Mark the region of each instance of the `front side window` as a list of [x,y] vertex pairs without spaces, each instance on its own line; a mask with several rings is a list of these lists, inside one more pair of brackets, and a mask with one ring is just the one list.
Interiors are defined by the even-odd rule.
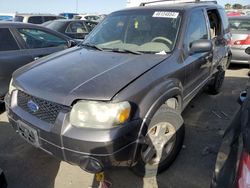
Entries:
[[28,47],[28,48],[32,49],[37,48],[44,48],[61,46],[65,46],[67,45],[67,41],[52,34],[48,33],[48,32],[37,29],[18,29],[18,31],[26,43]]
[[121,12],[115,13],[109,16],[95,28],[93,32],[89,35],[85,41],[85,43],[88,43],[96,45],[100,48],[109,50],[116,49],[121,49],[130,50],[147,53],[155,53],[164,52],[168,53],[172,51],[174,47],[180,25],[181,20],[181,16],[180,12],[176,11],[148,11],[131,11]]
[[203,11],[201,10],[197,10],[193,12],[192,11],[190,18],[189,23],[188,21],[188,26],[185,39],[185,43],[188,47],[189,48],[191,43],[197,40],[204,39],[208,39],[208,32],[206,22]]
[[5,28],[0,28],[0,51],[6,51],[19,50],[19,48],[16,42],[9,29]]

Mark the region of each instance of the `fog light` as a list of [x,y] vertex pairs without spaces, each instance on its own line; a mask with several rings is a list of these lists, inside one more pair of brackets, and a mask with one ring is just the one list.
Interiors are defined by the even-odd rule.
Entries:
[[90,173],[95,173],[95,174],[103,171],[103,168],[100,162],[93,158],[89,157],[82,157],[80,161],[80,168]]

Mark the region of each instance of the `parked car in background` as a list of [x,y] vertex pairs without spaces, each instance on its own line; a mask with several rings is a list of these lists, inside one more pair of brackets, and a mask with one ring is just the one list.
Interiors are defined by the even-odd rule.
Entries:
[[232,11],[228,12],[227,11],[227,16],[233,17],[234,16],[241,16],[241,13]]
[[223,82],[226,69],[230,62],[230,36],[228,22],[224,9],[218,5],[213,3],[200,2],[141,7],[113,12],[98,25],[80,45],[43,59],[34,65],[30,64],[20,69],[14,73],[9,92],[5,97],[9,121],[20,136],[35,146],[41,148],[49,153],[80,167],[88,172],[97,173],[111,166],[126,165],[130,166],[137,175],[144,176],[153,176],[167,169],[174,160],[182,147],[184,135],[182,112],[188,104],[205,86],[209,86],[211,93],[219,93]]
[[15,22],[20,22],[36,24],[41,24],[48,21],[52,20],[61,19],[66,19],[62,16],[59,16],[51,14],[16,14],[15,18],[14,19]]
[[[62,20],[56,20],[43,23],[42,26],[43,26],[56,31],[64,34],[72,38],[77,39],[84,39],[87,34],[93,29],[94,25],[94,24],[92,24],[96,22],[91,22],[82,20],[68,19],[64,19]],[[96,25],[97,25],[97,23],[95,24]]]
[[78,14],[80,15],[76,15],[75,14],[74,19],[84,20],[93,21],[97,21],[97,22],[101,21],[104,17],[99,15],[93,14]]
[[245,53],[245,49],[250,46],[250,16],[241,16],[237,17],[229,17],[230,28],[232,35],[231,47],[232,53],[232,58],[231,62],[233,63],[248,64],[249,57],[250,56]]
[[20,23],[16,22],[0,22],[0,71],[0,102],[3,102],[3,98],[7,92],[9,83],[13,72],[20,67],[24,65],[37,59],[50,54],[56,52],[63,50],[76,44],[72,40],[72,39],[64,35],[49,29],[39,26],[31,24]]
[[0,21],[13,21],[14,17],[15,17],[15,13],[0,13]]
[[[241,93],[239,100],[240,104],[242,104],[241,109],[238,111],[230,125],[224,133],[223,138],[217,157],[215,168],[211,185],[211,188],[249,188],[250,186],[250,82],[248,81],[246,90]],[[245,51],[249,58],[250,63],[250,46]]]
[[67,19],[73,19],[74,16],[79,14],[75,13],[60,13],[59,16],[62,16]]

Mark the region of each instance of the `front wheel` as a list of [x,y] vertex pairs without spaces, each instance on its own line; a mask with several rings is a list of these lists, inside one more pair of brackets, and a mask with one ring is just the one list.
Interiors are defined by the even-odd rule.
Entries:
[[146,135],[145,136],[145,144],[142,145],[138,151],[138,160],[135,166],[132,167],[132,170],[138,175],[142,177],[151,177],[156,175],[166,170],[171,164],[175,159],[177,155],[182,147],[184,136],[184,131],[183,120],[180,114],[175,110],[170,108],[165,105],[163,105],[156,113],[151,121]]

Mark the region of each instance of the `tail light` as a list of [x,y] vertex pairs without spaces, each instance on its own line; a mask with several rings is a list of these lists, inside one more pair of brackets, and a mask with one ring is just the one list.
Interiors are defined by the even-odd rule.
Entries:
[[244,151],[243,150],[240,163],[239,167],[238,176],[237,186],[235,187],[240,188],[250,188],[250,155]]
[[234,45],[250,45],[250,35],[249,35],[245,38],[247,39],[242,40],[238,40],[234,42]]

